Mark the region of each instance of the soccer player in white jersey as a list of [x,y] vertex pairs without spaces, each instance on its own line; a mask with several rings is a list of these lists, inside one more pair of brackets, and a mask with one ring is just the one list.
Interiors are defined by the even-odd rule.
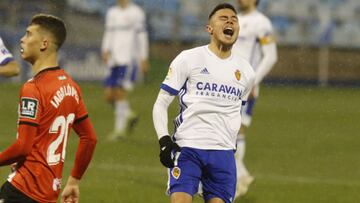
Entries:
[[[114,105],[115,121],[114,131],[109,136],[110,139],[114,140],[126,134],[126,127],[132,125],[137,119],[135,114],[131,109],[127,97],[127,92],[131,90],[136,79],[138,72],[146,73],[148,69],[148,36],[145,24],[145,14],[141,8],[129,0],[118,0],[116,6],[110,8],[106,15],[105,30],[102,45],[102,54],[103,60],[109,68],[110,73],[105,82],[105,98],[110,104]],[[140,71],[137,70],[139,66]]]
[[0,36],[0,76],[2,76],[9,77],[18,75],[20,70],[19,66],[15,61],[12,54],[10,52],[5,46]]
[[[254,71],[247,61],[232,53],[231,49],[238,35],[239,27],[235,9],[232,5],[225,3],[216,6],[210,14],[207,29],[210,36],[210,44],[183,51],[174,59],[170,65],[168,73],[162,85],[153,109],[153,120],[160,144],[160,161],[168,170],[169,178],[167,191],[172,203],[191,203],[194,195],[198,192],[199,183],[202,182],[204,201],[208,203],[233,203],[236,186],[236,173],[234,153],[236,146],[236,139],[241,123],[241,107],[246,100],[254,82]],[[177,95],[180,102],[180,113],[175,119],[175,132],[169,137],[167,108]]]
[[254,69],[255,75],[255,84],[249,95],[248,101],[242,111],[242,124],[237,141],[236,161],[237,171],[237,196],[244,195],[247,191],[249,186],[254,179],[247,170],[243,162],[245,151],[245,129],[250,126],[252,114],[252,110],[259,93],[259,85],[264,78],[268,73],[277,60],[277,55],[276,42],[275,44],[273,29],[270,20],[263,14],[256,9],[256,8],[260,0],[238,0],[240,11],[238,15],[239,23],[241,31],[239,34],[238,38],[232,49],[233,53],[247,59]]

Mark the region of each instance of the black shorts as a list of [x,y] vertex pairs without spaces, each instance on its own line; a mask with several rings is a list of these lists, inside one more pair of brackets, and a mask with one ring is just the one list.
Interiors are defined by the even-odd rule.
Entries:
[[27,196],[17,189],[10,183],[7,181],[2,185],[0,193],[0,203],[2,199],[2,203],[37,203],[36,201]]

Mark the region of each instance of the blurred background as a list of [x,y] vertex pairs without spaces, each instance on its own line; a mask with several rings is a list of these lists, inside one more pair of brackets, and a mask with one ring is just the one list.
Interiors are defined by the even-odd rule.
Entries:
[[[261,90],[261,96],[254,113],[255,120],[248,134],[246,163],[256,179],[246,196],[236,201],[241,203],[307,203],[360,202],[360,161],[358,157],[360,139],[359,135],[360,105],[360,0],[261,0],[258,8],[270,18],[276,32],[279,60],[266,78]],[[20,76],[9,79],[0,78],[0,150],[12,143],[16,133],[17,99],[20,85],[33,75],[19,56],[19,42],[32,15],[41,12],[54,14],[64,19],[68,27],[68,37],[61,51],[60,64],[81,84],[90,114],[99,138],[99,144],[92,164],[83,180],[81,202],[146,202],[151,203],[170,202],[164,194],[167,177],[166,171],[158,162],[158,145],[151,117],[152,107],[170,62],[181,50],[208,43],[208,36],[205,30],[208,15],[213,6],[223,1],[215,0],[133,0],[146,11],[150,43],[150,71],[146,81],[135,88],[129,97],[136,111],[140,113],[140,124],[136,127],[134,135],[118,142],[105,142],[105,135],[111,130],[113,123],[112,109],[101,99],[103,90],[102,81],[106,75],[107,70],[101,59],[100,49],[104,27],[104,19],[107,9],[115,4],[115,0],[0,0],[0,35],[17,60],[23,66]],[[70,169],[77,143],[76,135],[70,141],[65,176]],[[8,168],[1,168],[0,176],[4,182],[8,173]],[[173,104],[170,117],[176,115],[179,109]],[[228,1],[237,7],[236,0]],[[202,202],[197,197],[194,202]]]
[[[325,85],[329,83],[346,84],[359,84],[360,76],[360,60],[356,60],[360,47],[360,3],[356,0],[261,0],[259,7],[271,20],[276,31],[277,40],[279,45],[279,55],[280,59],[266,80],[274,82],[295,82],[320,83]],[[63,66],[78,79],[89,80],[101,80],[104,76],[104,69],[101,70],[100,49],[104,25],[104,17],[107,9],[114,4],[116,0],[68,0],[64,1],[38,0],[29,1],[19,0],[1,0],[0,5],[0,33],[13,53],[18,53],[18,41],[23,34],[30,17],[35,13],[42,12],[55,14],[65,19],[69,30],[69,36],[63,50],[62,60]],[[156,58],[164,59],[168,61],[178,54],[181,49],[208,42],[208,37],[204,29],[209,11],[220,1],[216,0],[196,0],[192,1],[180,0],[133,0],[144,8],[147,15],[147,25],[151,42],[151,55]],[[236,5],[235,0],[227,1]]]

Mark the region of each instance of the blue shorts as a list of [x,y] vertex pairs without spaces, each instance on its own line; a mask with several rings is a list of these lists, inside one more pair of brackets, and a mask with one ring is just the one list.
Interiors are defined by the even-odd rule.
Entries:
[[125,83],[124,85],[125,82],[131,83],[135,82],[135,81],[137,77],[137,73],[138,69],[136,65],[135,65],[132,67],[126,65],[122,65],[120,66],[116,66],[111,68],[111,71],[109,76],[105,79],[104,84],[107,87],[124,87]]
[[192,196],[198,192],[199,184],[201,180],[203,187],[203,196],[206,201],[215,197],[220,198],[227,203],[233,202],[236,188],[236,168],[234,154],[234,150],[205,150],[183,147],[175,162],[175,167],[169,169],[169,177],[168,194],[171,194],[175,192],[184,192],[189,194]]

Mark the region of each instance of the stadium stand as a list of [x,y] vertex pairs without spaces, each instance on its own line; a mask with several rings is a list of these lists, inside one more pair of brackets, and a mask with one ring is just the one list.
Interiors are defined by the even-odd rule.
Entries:
[[[327,47],[330,51],[330,57],[334,57],[334,53],[350,57],[358,52],[360,44],[360,2],[356,0],[261,0],[259,7],[272,21],[276,31],[277,40],[280,47],[280,53],[285,50],[285,55],[294,55],[302,58],[307,56],[302,54],[304,50],[308,50],[313,57],[319,55],[319,47]],[[26,1],[16,0],[1,0],[0,5],[0,33],[6,40],[10,49],[16,49],[18,41],[23,33],[18,31],[24,29],[29,16],[37,12],[46,12],[62,16],[68,24],[69,30],[69,36],[64,50],[71,50],[69,56],[63,56],[76,59],[78,65],[85,68],[85,64],[94,64],[101,66],[99,51],[102,36],[105,11],[109,6],[114,5],[115,0],[106,0],[102,1],[88,0],[47,1],[43,0]],[[198,0],[194,1],[182,0],[133,0],[145,9],[147,16],[147,22],[152,46],[151,50],[163,50],[156,53],[152,52],[156,57],[174,56],[179,49],[172,46],[181,46],[185,44],[194,44],[206,43],[207,35],[204,29],[207,19],[206,14],[219,0]],[[277,79],[281,76],[291,80],[293,75],[304,77],[316,81],[318,71],[320,67],[318,58],[314,58],[309,65],[310,69],[305,75],[293,70],[289,73],[288,63],[281,59],[270,75],[269,79]],[[75,78],[87,80],[101,80],[105,74],[103,69],[93,66],[89,69],[80,71],[74,70]],[[331,67],[326,67],[329,71],[330,81],[333,74],[338,79],[337,63],[328,63]],[[360,75],[356,72],[352,74],[351,80],[360,80]],[[358,65],[353,62],[345,66],[352,68]],[[299,62],[296,67],[304,66],[303,60]],[[236,4],[236,0],[228,0],[228,2]],[[349,80],[346,76],[340,79]],[[308,77],[309,72],[314,74]],[[91,63],[89,61],[91,55]],[[324,59],[328,61],[332,59]]]

